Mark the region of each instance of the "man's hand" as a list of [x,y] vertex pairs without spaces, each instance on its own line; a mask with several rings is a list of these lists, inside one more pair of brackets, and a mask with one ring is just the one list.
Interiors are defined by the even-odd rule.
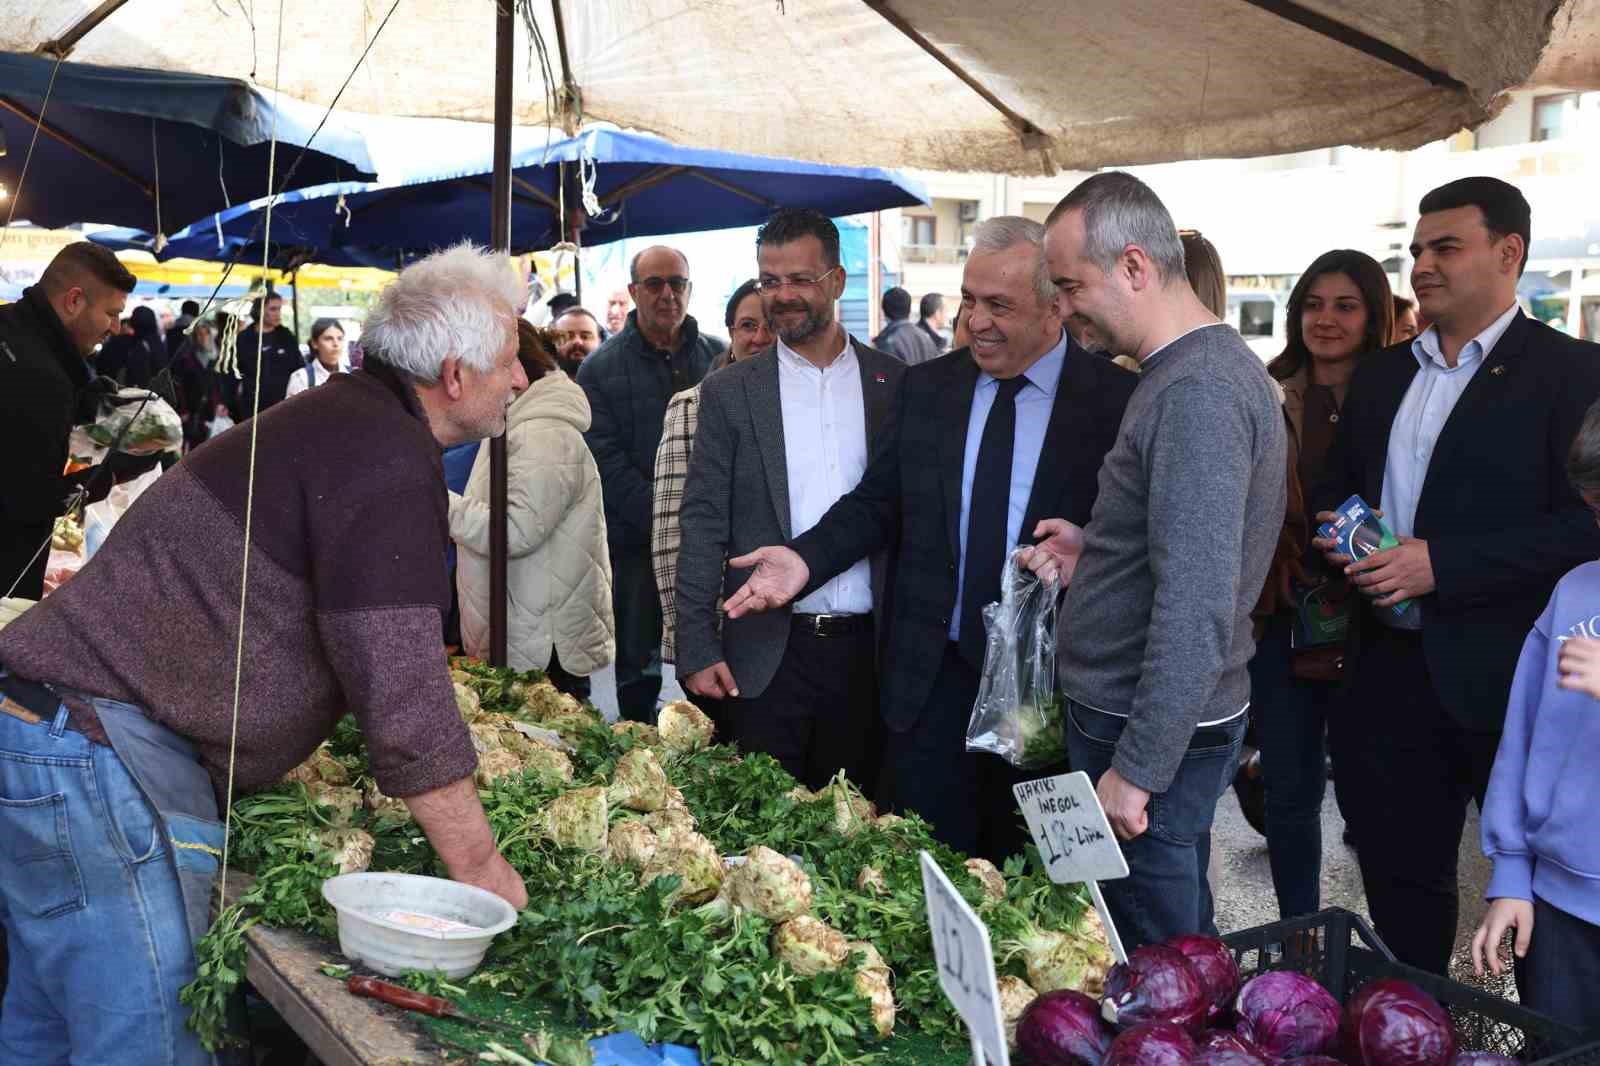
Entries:
[[479,798],[474,779],[469,776],[428,792],[405,798],[405,803],[443,863],[451,879],[493,891],[521,910],[529,899],[522,879],[500,854]]
[[692,694],[707,698],[715,699],[736,698],[740,694],[727,665],[724,661],[720,661],[689,675],[683,681],[683,687]]
[[[1312,546],[1323,553],[1330,566],[1337,570],[1341,570],[1353,560],[1338,550],[1340,542],[1331,538],[1313,537],[1311,541]],[[1338,517],[1336,513],[1329,511],[1322,511],[1315,516],[1319,528],[1324,524],[1332,522]]]
[[786,546],[762,547],[750,553],[728,560],[729,568],[754,570],[745,583],[724,603],[727,617],[736,619],[747,615],[786,606],[805,586],[810,577],[809,568],[799,554]]
[[1122,840],[1131,840],[1143,834],[1148,828],[1148,807],[1151,793],[1129,782],[1115,769],[1111,768],[1106,771],[1098,781],[1096,790],[1102,806],[1117,837]]
[[1083,529],[1061,518],[1048,518],[1040,520],[1033,532],[1033,536],[1040,539],[1037,545],[1019,548],[1018,562],[1028,567],[1045,584],[1057,579],[1063,587],[1069,584],[1084,547]]
[[1600,640],[1578,637],[1563,641],[1558,656],[1557,666],[1559,677],[1558,684],[1561,688],[1586,694],[1593,698],[1600,699]]
[[502,897],[520,911],[528,905],[528,896],[522,877],[515,871],[499,852],[495,851],[487,862],[477,867],[451,871],[452,880],[486,889]]
[[1504,967],[1500,957],[1500,944],[1507,929],[1516,929],[1513,950],[1517,958],[1525,958],[1529,949],[1534,922],[1534,909],[1531,901],[1512,898],[1498,898],[1493,900],[1472,941],[1470,950],[1474,974],[1482,978],[1486,968],[1497,976],[1502,973]]
[[1385,607],[1431,593],[1436,589],[1427,542],[1409,537],[1400,537],[1398,546],[1377,552],[1347,567],[1345,572],[1360,591],[1372,598],[1376,606]]

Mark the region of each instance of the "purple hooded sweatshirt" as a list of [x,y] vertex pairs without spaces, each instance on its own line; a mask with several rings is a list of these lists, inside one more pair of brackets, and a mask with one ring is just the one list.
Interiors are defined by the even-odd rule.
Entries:
[[1558,687],[1557,657],[1562,643],[1575,637],[1600,638],[1600,560],[1577,567],[1560,580],[1547,607],[1527,637],[1512,685],[1504,731],[1492,772],[1482,818],[1482,848],[1494,865],[1486,897],[1532,900],[1535,894],[1560,910],[1600,926],[1600,833],[1595,830],[1600,810],[1600,700]]

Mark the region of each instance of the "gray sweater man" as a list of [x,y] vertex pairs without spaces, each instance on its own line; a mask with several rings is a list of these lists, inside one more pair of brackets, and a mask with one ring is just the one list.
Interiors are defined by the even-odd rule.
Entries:
[[1046,254],[1066,312],[1084,316],[1115,351],[1136,355],[1143,374],[1099,475],[1099,493],[1070,582],[1057,637],[1071,765],[1090,774],[1130,866],[1130,877],[1104,885],[1112,915],[1128,948],[1183,933],[1215,931],[1206,867],[1213,810],[1234,769],[1250,699],[1247,664],[1254,651],[1249,613],[1262,590],[1284,514],[1287,439],[1278,394],[1260,362],[1232,329],[1216,321],[1189,290],[1175,225],[1155,194],[1130,175],[1112,172],[1086,180],[1056,207],[1048,224]]

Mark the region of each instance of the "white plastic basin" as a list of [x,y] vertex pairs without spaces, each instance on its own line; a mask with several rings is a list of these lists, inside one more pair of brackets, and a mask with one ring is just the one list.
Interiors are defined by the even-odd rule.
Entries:
[[[337,912],[340,952],[386,976],[399,976],[408,970],[437,971],[452,979],[471,975],[481,962],[494,936],[516,923],[516,910],[500,896],[478,887],[444,879],[401,873],[363,872],[332,877],[323,883],[322,895]],[[461,930],[432,930],[390,920],[382,916],[398,910],[470,926]]]

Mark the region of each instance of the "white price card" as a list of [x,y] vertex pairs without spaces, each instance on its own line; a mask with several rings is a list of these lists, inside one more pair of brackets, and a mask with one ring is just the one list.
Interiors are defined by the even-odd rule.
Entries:
[[925,850],[920,854],[927,909],[940,982],[946,995],[967,1026],[972,1039],[975,1061],[990,1066],[1010,1066],[1007,1041],[1001,1011],[988,929]]
[[1013,790],[1051,881],[1058,884],[1087,882],[1116,961],[1125,962],[1127,956],[1098,884],[1102,880],[1126,878],[1130,871],[1089,776],[1082,771],[1014,784]]
[[1014,784],[1013,790],[1051,880],[1059,884],[1119,879],[1128,876],[1129,869],[1088,774],[1080,771]]

